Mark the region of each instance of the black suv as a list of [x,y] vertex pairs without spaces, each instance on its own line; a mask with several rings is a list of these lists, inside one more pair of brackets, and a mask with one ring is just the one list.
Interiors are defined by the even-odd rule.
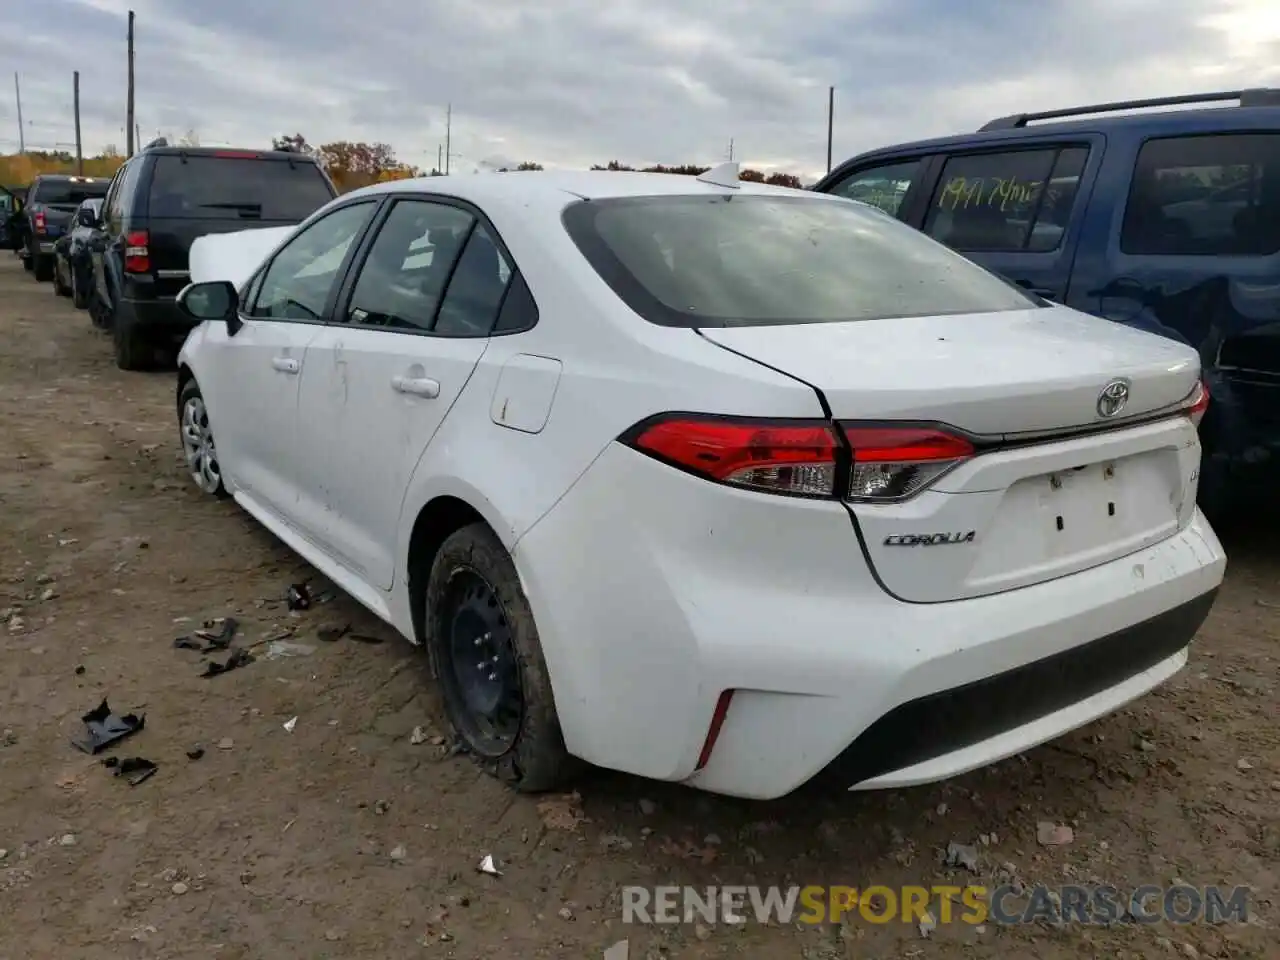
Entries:
[[34,273],[36,280],[49,281],[53,279],[55,261],[54,246],[59,237],[72,228],[75,212],[85,199],[100,198],[106,194],[109,182],[106,178],[93,178],[56,174],[42,174],[35,177],[29,188],[23,214],[23,234],[25,243],[20,252],[26,268]]
[[112,328],[117,365],[132,370],[148,368],[161,350],[170,354],[180,346],[193,322],[175,306],[174,297],[189,281],[188,255],[192,241],[201,235],[299,223],[338,194],[332,183],[314,158],[301,153],[183,146],[171,146],[162,139],[152,142],[124,163],[111,183],[102,212],[103,252],[94,258],[95,288]]
[[848,160],[813,189],[867,202],[919,229],[1033,294],[1187,343],[1199,351],[1212,399],[1200,430],[1203,452],[1199,503],[1213,516],[1257,493],[1274,501],[1280,486],[1280,90],[1258,89],[1105,104],[999,118],[973,133],[884,148]]

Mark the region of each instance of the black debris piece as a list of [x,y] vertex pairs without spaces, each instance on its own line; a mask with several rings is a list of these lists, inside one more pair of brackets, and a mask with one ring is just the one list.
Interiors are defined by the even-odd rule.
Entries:
[[174,648],[181,649],[186,649],[198,651],[202,651],[204,644],[193,636],[182,636],[174,639],[173,644]]
[[373,645],[384,643],[383,638],[374,636],[355,633],[351,633],[348,638],[353,641]]
[[139,757],[122,759],[117,763],[108,764],[114,768],[114,776],[125,778],[131,786],[136,786],[148,779],[157,772],[158,766],[152,761]]
[[205,750],[201,747],[196,747],[185,752],[189,760],[194,761],[201,759],[205,755]]
[[201,652],[206,653],[228,649],[238,630],[238,621],[232,617],[227,617],[222,620],[220,628],[217,633],[207,630],[201,630],[196,632],[195,636],[206,641],[208,645],[203,648]]
[[306,583],[299,583],[289,586],[287,594],[287,605],[290,610],[306,610],[310,608],[313,602],[310,590]]
[[318,629],[317,634],[317,638],[323,642],[335,642],[350,633],[351,629],[350,623],[339,626],[325,626]]
[[76,675],[84,675],[87,669],[82,665],[78,665],[74,671]]
[[96,754],[112,744],[143,728],[145,723],[145,715],[139,716],[132,714],[119,716],[112,713],[105,698],[99,707],[83,715],[82,720],[86,729],[86,736],[71,741],[74,746],[86,753]]
[[207,677],[214,677],[248,665],[254,662],[254,656],[244,649],[235,649],[225,662],[211,661],[207,663],[204,671],[200,676]]

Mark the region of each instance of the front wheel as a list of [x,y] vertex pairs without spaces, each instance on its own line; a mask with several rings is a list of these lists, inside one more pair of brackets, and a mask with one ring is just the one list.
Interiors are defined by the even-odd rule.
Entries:
[[54,269],[53,257],[46,255],[33,255],[33,271],[35,279],[40,282],[47,282],[53,279]]
[[440,687],[448,719],[467,748],[488,771],[521,792],[540,792],[557,787],[572,776],[577,762],[567,753],[534,618],[511,558],[489,526],[479,523],[460,529],[446,539],[432,564],[425,591],[425,645]]
[[74,306],[79,309],[88,309],[90,306],[90,299],[84,284],[82,284],[79,270],[73,267],[70,272],[71,278],[71,295]]
[[72,295],[72,289],[70,283],[65,279],[66,273],[65,261],[60,257],[55,257],[53,279],[54,291],[58,296],[69,297]]
[[178,405],[178,415],[182,448],[189,473],[198,488],[204,492],[218,498],[225,498],[229,496],[223,481],[207,409],[197,383],[193,378],[185,384],[179,396]]

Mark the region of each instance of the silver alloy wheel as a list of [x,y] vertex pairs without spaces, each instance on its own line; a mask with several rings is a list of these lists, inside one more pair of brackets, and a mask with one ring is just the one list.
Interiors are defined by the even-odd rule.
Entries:
[[215,494],[221,485],[221,479],[213,437],[206,409],[201,397],[193,396],[188,399],[183,407],[181,425],[181,437],[187,464],[192,477],[197,486],[206,493]]

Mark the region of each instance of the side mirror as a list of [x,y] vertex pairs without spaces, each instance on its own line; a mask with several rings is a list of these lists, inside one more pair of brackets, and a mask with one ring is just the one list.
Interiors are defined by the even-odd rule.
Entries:
[[228,281],[213,281],[189,284],[177,295],[176,302],[180,309],[196,321],[223,321],[227,323],[230,335],[234,335],[241,327],[237,310],[239,295],[234,285]]
[[80,225],[87,228],[92,228],[97,226],[98,221],[91,209],[87,208],[81,208],[77,214],[77,220]]

